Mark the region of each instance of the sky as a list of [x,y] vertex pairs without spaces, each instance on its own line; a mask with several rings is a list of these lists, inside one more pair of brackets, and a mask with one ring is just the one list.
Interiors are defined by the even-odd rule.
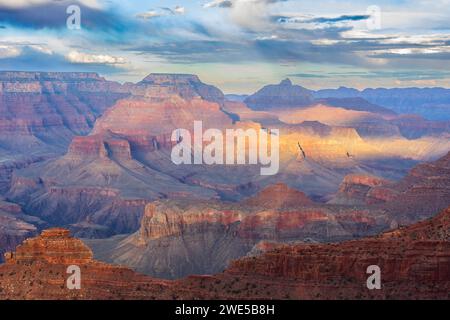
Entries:
[[[214,84],[227,93],[249,94],[267,84],[276,83],[288,77],[295,83],[311,89],[332,88],[343,86],[361,89],[369,87],[450,87],[450,0],[367,0],[352,1],[340,0],[153,0],[0,0],[0,70],[55,71],[94,71],[111,80],[137,82],[152,72],[185,73],[197,74],[205,83]],[[80,29],[69,28],[67,22],[74,11],[66,12],[71,4],[80,7]]]

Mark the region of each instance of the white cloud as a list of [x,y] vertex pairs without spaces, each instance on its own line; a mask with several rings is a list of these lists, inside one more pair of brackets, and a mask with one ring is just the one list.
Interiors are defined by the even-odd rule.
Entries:
[[0,59],[15,57],[20,55],[22,51],[20,48],[13,46],[4,45],[0,45]]
[[181,14],[181,15],[185,14],[185,10],[186,11],[184,7],[178,6],[177,5],[174,9],[174,12],[177,14]]
[[48,46],[38,45],[29,45],[28,47],[32,48],[34,50],[48,55],[52,55],[53,53],[53,52]]
[[149,10],[149,11],[137,14],[136,17],[142,19],[149,19],[170,15],[184,15],[186,11],[184,7],[178,6],[176,6],[176,7],[172,9],[167,7],[161,8],[162,11],[153,10]]
[[243,28],[258,31],[264,30],[270,26],[270,17],[273,12],[270,5],[287,1],[288,0],[213,0],[203,5],[204,8],[228,8],[230,17],[234,23]]
[[126,63],[125,59],[121,57],[117,57],[109,55],[98,55],[88,54],[76,51],[73,51],[66,55],[66,59],[71,62],[73,63],[88,64],[109,64],[113,65],[118,64],[122,64]]
[[164,15],[163,13],[155,11],[156,10],[151,10],[149,11],[137,14],[136,17],[142,19],[149,19],[162,16]]

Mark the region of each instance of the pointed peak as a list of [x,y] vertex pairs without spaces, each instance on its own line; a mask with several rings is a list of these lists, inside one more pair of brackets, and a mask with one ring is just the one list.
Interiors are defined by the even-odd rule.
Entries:
[[280,85],[285,86],[292,86],[292,83],[290,79],[288,78],[285,79],[280,82]]

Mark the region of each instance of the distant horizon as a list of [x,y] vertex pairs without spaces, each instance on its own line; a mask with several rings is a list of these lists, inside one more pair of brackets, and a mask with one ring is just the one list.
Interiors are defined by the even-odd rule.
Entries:
[[436,1],[406,0],[372,0],[350,1],[318,0],[313,2],[290,0],[161,0],[124,2],[116,0],[5,0],[0,2],[0,69],[64,71],[73,72],[82,69],[100,74],[118,82],[135,82],[144,77],[146,71],[196,74],[206,83],[211,83],[228,93],[245,94],[256,91],[263,86],[288,77],[313,90],[344,86],[361,90],[365,88],[418,88],[449,87],[450,77],[450,47],[450,7],[447,0]]
[[95,71],[56,71],[34,70],[13,70],[15,69],[5,70],[1,69],[0,73],[9,72],[41,73],[90,73],[95,74],[104,79],[122,84],[129,83],[137,83],[143,80],[148,76],[152,74],[171,75],[182,75],[197,76],[200,80],[202,82],[206,84],[215,86],[222,91],[224,95],[236,95],[245,96],[252,95],[265,86],[270,85],[276,85],[286,79],[291,80],[292,84],[295,85],[300,86],[311,91],[332,90],[347,89],[356,90],[360,92],[367,90],[375,90],[384,89],[388,90],[393,89],[415,89],[419,90],[426,89],[437,89],[450,90],[450,87],[437,86],[435,87],[408,87],[410,86],[402,87],[366,87],[360,88],[344,86],[334,87],[330,87],[312,88],[305,86],[300,82],[294,81],[295,77],[286,77],[281,79],[277,82],[273,83],[268,82],[252,92],[228,92],[222,89],[220,86],[213,83],[206,82],[198,75],[193,73],[171,72],[151,72],[140,79],[133,81],[122,81],[114,79],[114,80],[108,75]]

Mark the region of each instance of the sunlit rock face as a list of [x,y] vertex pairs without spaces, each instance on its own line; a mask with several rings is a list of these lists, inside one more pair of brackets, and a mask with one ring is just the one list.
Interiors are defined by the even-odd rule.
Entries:
[[225,99],[224,94],[217,88],[211,85],[204,84],[196,75],[182,74],[150,74],[140,82],[133,87],[132,93],[136,96],[143,96],[147,98],[158,100],[167,97],[176,95],[186,100],[190,100],[194,98],[201,98],[204,100],[210,101],[218,103],[223,103]]
[[[216,192],[207,188],[185,183],[183,177],[187,172],[181,175],[169,173],[177,167],[170,161],[170,152],[175,143],[171,141],[172,131],[179,128],[184,128],[191,131],[195,120],[202,120],[204,129],[230,127],[234,126],[232,119],[220,109],[224,96],[217,88],[202,83],[195,75],[171,75],[151,74],[138,84],[124,84],[121,90],[131,93],[112,106],[97,120],[91,133],[86,136],[77,136],[73,138],[65,155],[57,159],[41,163],[14,175],[8,196],[23,204],[27,211],[33,212],[55,225],[67,226],[78,235],[93,237],[104,237],[119,233],[129,233],[137,230],[145,205],[152,200],[169,197],[216,198]],[[160,165],[168,170],[161,170]],[[100,81],[96,78],[90,81]]]
[[262,242],[286,243],[296,241],[325,242],[343,240],[378,233],[389,228],[390,220],[381,209],[367,210],[363,208],[335,206],[318,204],[307,198],[305,194],[282,184],[276,184],[263,190],[257,195],[239,203],[215,201],[169,200],[156,201],[146,206],[139,230],[131,236],[125,237],[121,236],[109,239],[87,241],[94,251],[97,258],[104,261],[126,265],[135,270],[156,277],[173,279],[193,274],[211,274],[223,271],[232,260],[242,257],[256,250]]
[[[324,202],[330,200],[347,174],[359,174],[394,180],[401,178],[416,161],[436,158],[450,146],[439,137],[433,137],[410,141],[402,136],[398,128],[386,124],[392,116],[368,103],[358,106],[354,100],[351,106],[345,108],[323,105],[283,109],[276,111],[253,111],[242,104],[225,101],[219,89],[201,82],[195,75],[151,74],[139,83],[119,85],[116,90],[127,93],[97,119],[90,134],[73,138],[64,156],[33,165],[29,168],[15,171],[9,186],[8,197],[22,205],[26,211],[37,215],[53,225],[62,225],[71,229],[79,237],[107,237],[121,233],[131,233],[138,230],[145,206],[151,201],[168,198],[219,199],[237,201],[254,194],[268,186],[281,182],[305,193],[310,198]],[[250,165],[217,166],[199,165],[175,165],[171,160],[171,150],[175,143],[171,140],[172,131],[181,128],[192,131],[195,120],[203,122],[203,128],[264,130],[268,128],[280,128],[280,169],[276,175],[264,177],[260,175],[260,166]],[[87,75],[85,81],[101,84],[105,81],[94,75]],[[377,140],[372,136],[377,136],[381,132],[390,133]],[[280,87],[295,87],[286,80]],[[380,125],[366,126],[367,121],[371,123],[382,121]],[[378,190],[378,198],[389,197]],[[111,91],[116,85],[107,83]]]

